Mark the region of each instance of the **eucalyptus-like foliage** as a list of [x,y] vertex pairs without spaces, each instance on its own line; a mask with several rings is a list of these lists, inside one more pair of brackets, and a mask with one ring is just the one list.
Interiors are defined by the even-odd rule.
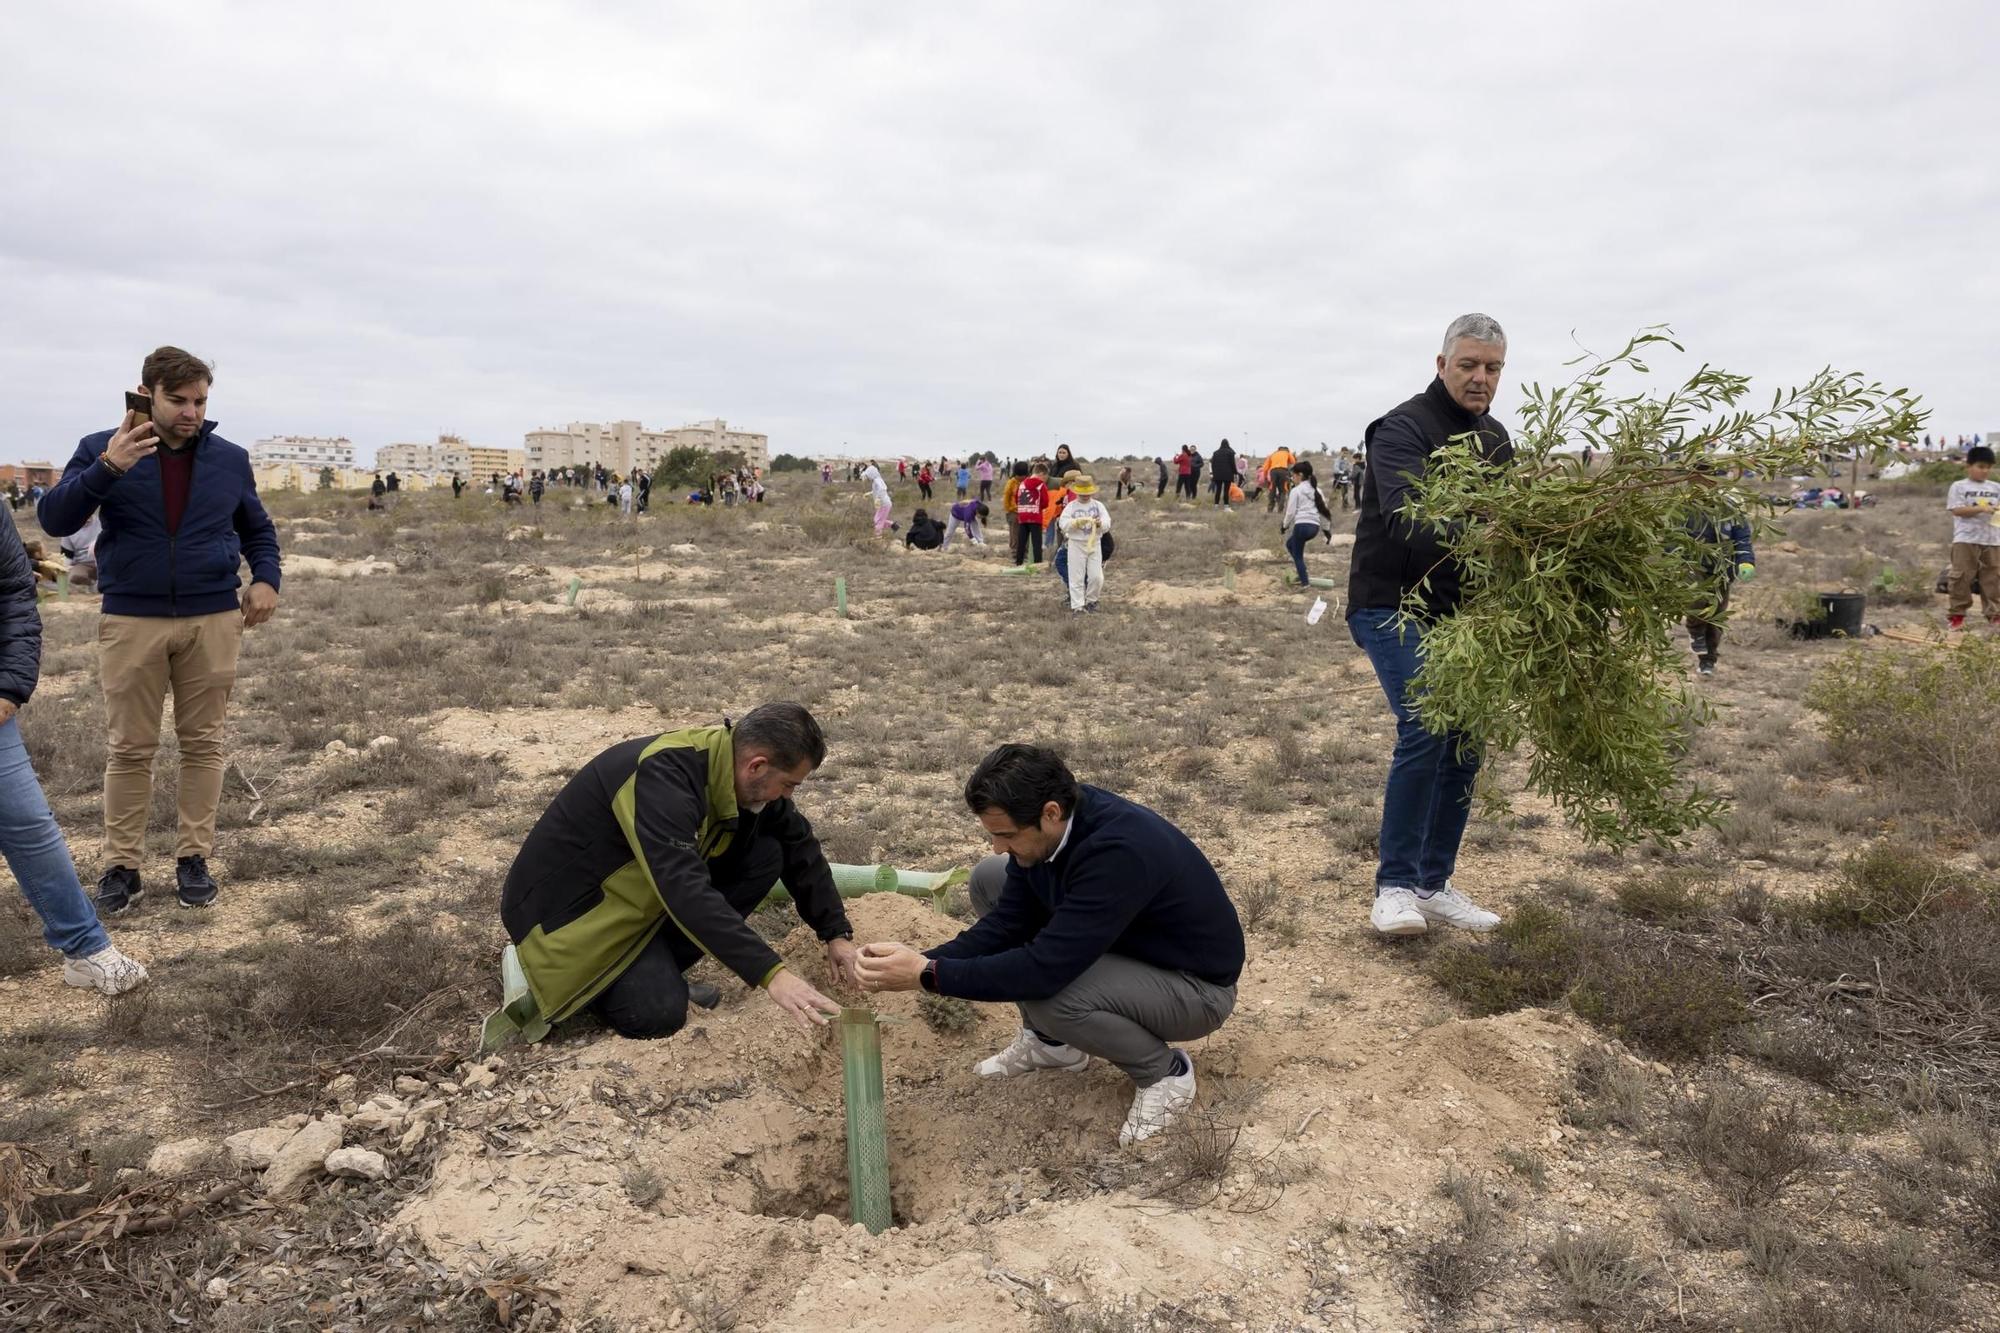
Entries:
[[[1733,555],[1726,538],[1697,540],[1689,519],[1740,517],[1759,530],[1770,524],[1755,478],[1781,478],[1813,468],[1823,451],[1878,453],[1920,430],[1924,417],[1913,395],[1830,369],[1750,410],[1748,378],[1706,366],[1665,392],[1623,391],[1613,382],[1650,373],[1642,357],[1653,346],[1681,347],[1664,327],[1643,331],[1612,357],[1593,358],[1570,384],[1550,390],[1529,386],[1511,465],[1482,462],[1468,435],[1441,449],[1411,493],[1411,519],[1436,526],[1465,571],[1461,607],[1425,630],[1418,711],[1428,728],[1459,733],[1489,754],[1530,747],[1529,787],[1551,799],[1589,840],[1619,846],[1650,838],[1667,841],[1718,819],[1726,807],[1721,796],[1677,771],[1687,736],[1713,712],[1688,686],[1688,655],[1678,627],[1691,610],[1713,610]],[[1587,445],[1603,457],[1589,470],[1569,451]],[[1414,595],[1404,614],[1422,619]]]

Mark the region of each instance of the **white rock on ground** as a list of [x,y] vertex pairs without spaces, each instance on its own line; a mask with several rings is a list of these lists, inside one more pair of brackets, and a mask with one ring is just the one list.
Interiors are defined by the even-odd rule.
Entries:
[[390,1094],[378,1094],[363,1105],[349,1118],[350,1127],[364,1133],[400,1133],[410,1115],[408,1105],[400,1098]]
[[220,1152],[214,1143],[200,1138],[188,1138],[160,1144],[154,1148],[147,1161],[146,1170],[148,1174],[162,1177],[183,1175],[198,1171],[219,1161]]
[[340,1148],[326,1156],[323,1164],[326,1170],[336,1176],[374,1180],[384,1179],[390,1174],[387,1162],[381,1153],[357,1147]]
[[325,1093],[330,1099],[341,1100],[347,1098],[356,1090],[358,1083],[356,1076],[350,1073],[343,1073],[325,1085]]
[[323,1170],[326,1157],[341,1147],[343,1130],[340,1122],[335,1119],[312,1121],[292,1136],[278,1152],[263,1176],[262,1189],[267,1196],[280,1197],[297,1192],[313,1177]]
[[240,1168],[262,1170],[270,1166],[279,1151],[297,1131],[278,1125],[269,1125],[243,1131],[224,1139],[223,1146],[233,1164]]

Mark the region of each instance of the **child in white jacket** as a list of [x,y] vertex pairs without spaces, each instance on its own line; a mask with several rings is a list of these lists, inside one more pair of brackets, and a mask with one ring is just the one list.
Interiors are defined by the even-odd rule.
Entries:
[[1103,589],[1102,537],[1112,528],[1109,511],[1096,497],[1095,481],[1087,475],[1073,475],[1070,480],[1071,499],[1056,521],[1065,542],[1071,610],[1074,614],[1095,610]]

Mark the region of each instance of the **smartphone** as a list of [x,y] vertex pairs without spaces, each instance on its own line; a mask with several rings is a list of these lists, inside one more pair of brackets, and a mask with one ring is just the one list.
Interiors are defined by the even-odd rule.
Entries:
[[133,391],[126,391],[124,395],[125,410],[138,413],[141,422],[152,421],[153,406],[150,396]]

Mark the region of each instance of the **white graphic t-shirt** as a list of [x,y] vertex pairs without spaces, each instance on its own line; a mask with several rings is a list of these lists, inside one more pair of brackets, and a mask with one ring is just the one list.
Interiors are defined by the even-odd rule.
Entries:
[[1994,514],[2000,514],[2000,478],[1977,481],[1966,478],[1951,483],[1945,506],[1950,511],[1985,501],[1993,510],[1993,514],[1983,513],[1968,517],[1953,516],[1953,542],[1981,545],[2000,545],[2000,527],[1995,527],[1991,520]]

